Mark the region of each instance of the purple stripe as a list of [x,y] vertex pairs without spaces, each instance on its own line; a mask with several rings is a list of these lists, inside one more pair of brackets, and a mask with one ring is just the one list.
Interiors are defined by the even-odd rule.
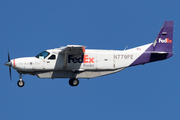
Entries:
[[153,47],[154,49],[153,44],[150,44],[152,45],[148,48],[147,49],[144,53],[133,62],[130,66],[139,65],[139,64],[148,63],[150,61],[151,53],[150,51],[153,51]]
[[130,66],[135,66],[136,65],[143,64],[156,61],[163,60],[169,58],[174,54],[172,53],[157,54],[159,53],[157,52],[156,54],[153,50],[153,43],[144,53],[133,62]]

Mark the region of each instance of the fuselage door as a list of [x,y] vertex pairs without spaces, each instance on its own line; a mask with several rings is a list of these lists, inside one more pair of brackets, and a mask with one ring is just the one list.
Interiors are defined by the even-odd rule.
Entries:
[[46,71],[47,70],[54,70],[55,68],[56,63],[57,59],[57,58],[55,54],[53,54],[49,56],[45,59],[45,63],[44,63]]

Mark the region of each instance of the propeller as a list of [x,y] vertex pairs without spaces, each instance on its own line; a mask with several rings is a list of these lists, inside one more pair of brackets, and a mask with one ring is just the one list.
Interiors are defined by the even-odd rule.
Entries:
[[8,62],[7,62],[3,65],[9,66],[9,68],[10,80],[12,80],[11,77],[11,69],[12,63],[10,59],[9,50],[8,53]]

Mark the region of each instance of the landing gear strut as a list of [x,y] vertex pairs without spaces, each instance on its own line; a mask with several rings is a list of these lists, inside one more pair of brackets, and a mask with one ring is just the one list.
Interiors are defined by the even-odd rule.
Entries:
[[69,84],[72,86],[77,86],[79,84],[79,80],[76,78],[72,78],[69,80]]
[[17,84],[19,87],[23,87],[25,84],[25,83],[22,79],[22,75],[20,73],[20,79],[17,83]]

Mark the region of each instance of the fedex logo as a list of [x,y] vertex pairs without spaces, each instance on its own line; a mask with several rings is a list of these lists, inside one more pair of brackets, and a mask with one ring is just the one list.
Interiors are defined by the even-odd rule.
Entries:
[[77,58],[78,57],[73,57],[73,55],[68,55],[68,62],[69,64],[72,60],[73,63],[94,63],[94,58],[87,57],[89,56],[87,55],[82,55],[81,57]]
[[164,40],[161,38],[159,38],[159,43],[173,43],[171,42],[173,41],[168,38],[164,39]]

